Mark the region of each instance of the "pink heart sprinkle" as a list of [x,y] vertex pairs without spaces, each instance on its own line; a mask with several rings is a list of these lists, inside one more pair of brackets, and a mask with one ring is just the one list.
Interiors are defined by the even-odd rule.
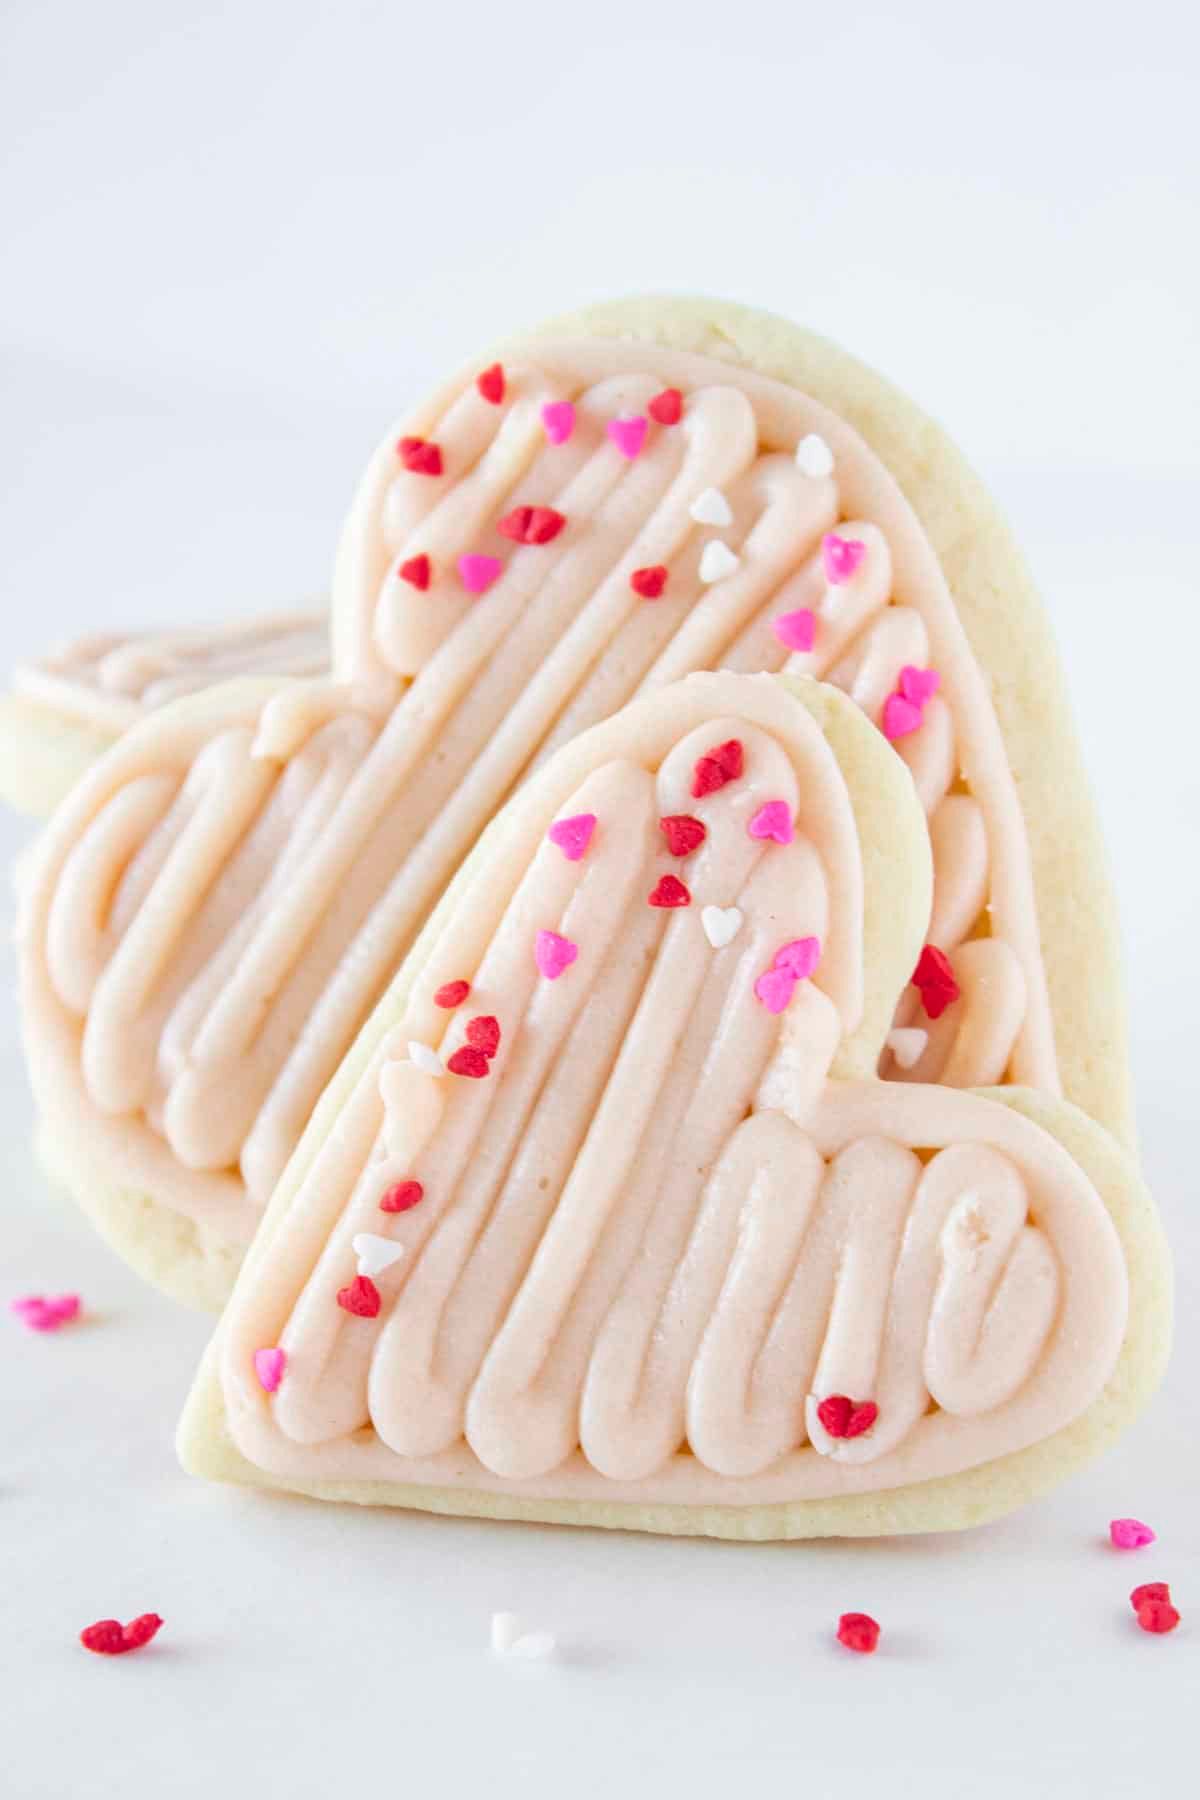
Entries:
[[547,832],[548,839],[560,849],[568,861],[575,862],[581,859],[589,846],[597,821],[597,815],[587,813],[554,822]]
[[578,945],[556,932],[542,929],[537,932],[535,943],[535,960],[540,973],[548,980],[558,979],[578,957]]
[[773,968],[786,970],[796,981],[811,978],[819,964],[821,953],[820,940],[814,935],[790,942],[778,951],[773,960]]
[[754,985],[754,994],[771,1014],[780,1014],[787,1008],[797,983],[797,978],[786,968],[773,967],[758,977]]
[[286,1354],[280,1347],[261,1348],[254,1352],[253,1361],[256,1374],[262,1389],[269,1394],[277,1391],[281,1383],[286,1365]]
[[767,802],[758,810],[750,821],[747,830],[752,838],[762,840],[771,839],[781,845],[790,844],[794,838],[791,810],[786,802],[777,800]]
[[931,668],[923,670],[907,664],[901,671],[898,684],[899,691],[903,697],[922,709],[929,699],[939,690],[941,678],[937,670]]
[[917,731],[922,724],[922,709],[898,692],[888,696],[883,709],[883,732],[891,742]]
[[815,615],[810,609],[800,609],[777,616],[772,622],[772,630],[777,639],[791,650],[805,652],[812,650],[815,637]]
[[568,440],[572,434],[575,424],[575,407],[571,401],[557,401],[544,404],[541,410],[541,416],[547,438],[552,445],[560,445]]
[[648,419],[643,416],[617,418],[608,423],[606,429],[608,437],[622,455],[632,461],[642,452],[648,428]]
[[1156,1533],[1147,1525],[1137,1519],[1129,1518],[1120,1518],[1110,1522],[1110,1536],[1113,1546],[1119,1549],[1138,1549],[1156,1541]]
[[480,595],[490,587],[502,572],[503,566],[500,558],[478,554],[467,554],[458,558],[458,570],[464,587],[472,594]]
[[76,1318],[81,1310],[81,1300],[78,1294],[66,1294],[58,1296],[29,1296],[18,1298],[11,1303],[11,1310],[29,1329],[41,1332],[53,1331]]
[[835,585],[845,584],[853,577],[866,555],[866,544],[859,540],[843,539],[835,533],[827,533],[822,541],[822,556],[825,575],[828,582]]

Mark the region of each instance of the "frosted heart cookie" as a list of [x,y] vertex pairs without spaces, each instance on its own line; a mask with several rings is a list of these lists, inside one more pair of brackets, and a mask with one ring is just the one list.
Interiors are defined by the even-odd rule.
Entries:
[[601,310],[474,363],[390,432],[370,463],[347,523],[334,579],[332,680],[218,687],[142,719],[84,779],[51,823],[26,891],[20,944],[26,1038],[46,1157],[125,1255],[177,1294],[216,1304],[323,1090],[469,849],[511,791],[576,733],[694,670],[788,671],[841,685],[908,770],[927,820],[936,874],[931,916],[880,1065],[887,1079],[968,1085],[1009,1080],[1072,1099],[1127,1140],[1131,1133],[1113,918],[1094,827],[1046,629],[1007,535],[955,450],[905,399],[823,341],[762,315],[710,304],[661,301]]
[[74,641],[14,670],[10,692],[0,697],[0,798],[20,812],[46,818],[80,777],[133,723],[174,699],[242,675],[313,677],[327,672],[329,663],[327,615],[315,610],[267,616],[214,627],[158,632],[96,634]]
[[[877,1080],[874,1063],[925,932],[930,890],[928,839],[912,785],[881,737],[836,690],[726,673],[697,676],[644,697],[556,753],[492,825],[328,1091],[268,1211],[185,1413],[180,1452],[193,1471],[336,1498],[467,1513],[743,1537],[920,1530],[969,1524],[1020,1502],[1103,1443],[1140,1403],[1162,1363],[1169,1307],[1164,1256],[1152,1209],[1124,1152],[1072,1106],[1022,1090],[975,1091]],[[708,907],[738,915],[718,946],[702,922]]]

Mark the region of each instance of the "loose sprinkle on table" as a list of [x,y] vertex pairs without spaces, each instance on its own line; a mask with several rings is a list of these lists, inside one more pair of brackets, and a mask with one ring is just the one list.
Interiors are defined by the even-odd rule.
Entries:
[[43,1333],[56,1331],[79,1317],[82,1303],[79,1294],[69,1293],[56,1296],[29,1295],[17,1298],[10,1303],[10,1310],[28,1329]]
[[100,1620],[81,1631],[80,1641],[84,1648],[94,1653],[109,1656],[126,1654],[144,1647],[156,1636],[164,1621],[155,1612],[138,1616],[125,1626],[115,1619]]
[[851,1612],[840,1616],[836,1633],[838,1641],[848,1649],[861,1654],[872,1654],[877,1649],[881,1633],[880,1625],[870,1616],[863,1613]]
[[1111,1521],[1109,1527],[1111,1543],[1116,1549],[1127,1550],[1141,1548],[1156,1541],[1156,1535],[1151,1527],[1134,1518],[1119,1518]]

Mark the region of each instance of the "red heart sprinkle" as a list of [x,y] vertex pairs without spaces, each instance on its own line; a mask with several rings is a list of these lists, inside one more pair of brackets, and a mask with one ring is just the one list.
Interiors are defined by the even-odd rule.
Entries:
[[525,544],[540,545],[553,541],[566,525],[566,517],[555,509],[542,506],[521,506],[514,509],[499,521],[497,528],[501,534],[513,541]]
[[855,1401],[844,1395],[834,1395],[826,1398],[818,1405],[817,1414],[820,1423],[832,1439],[852,1439],[870,1430],[878,1416],[878,1405],[872,1401]]
[[148,1613],[136,1618],[127,1625],[111,1619],[99,1621],[80,1632],[80,1641],[85,1648],[97,1654],[118,1655],[141,1648],[152,1640],[164,1622],[158,1614]]
[[700,798],[723,787],[730,781],[739,778],[743,772],[744,762],[743,747],[739,740],[729,740],[699,759],[695,765],[693,783],[691,791],[694,798]]
[[664,874],[648,898],[648,904],[653,907],[662,908],[676,908],[688,906],[691,901],[691,895],[685,884],[672,874]]
[[474,1079],[484,1078],[489,1073],[490,1063],[488,1054],[482,1049],[467,1043],[461,1047],[450,1056],[446,1063],[447,1070],[453,1074]]
[[494,405],[500,405],[504,399],[506,383],[502,365],[498,361],[486,369],[476,378],[476,386],[483,399]]
[[669,572],[665,565],[654,565],[635,570],[630,577],[630,585],[634,592],[644,599],[655,599],[661,596],[667,584]]
[[431,575],[431,565],[429,555],[421,554],[404,562],[399,569],[400,578],[420,591],[427,591],[430,585]]
[[399,1213],[409,1210],[421,1202],[424,1196],[423,1184],[414,1179],[405,1179],[394,1184],[385,1191],[379,1203],[380,1210],[389,1213]]
[[880,1626],[871,1616],[861,1613],[845,1613],[838,1619],[837,1640],[847,1648],[858,1653],[871,1654],[877,1649],[880,1636]]
[[438,477],[443,471],[442,453],[438,445],[420,437],[401,437],[396,450],[405,469],[411,472]]
[[1130,1594],[1130,1602],[1135,1614],[1146,1602],[1157,1601],[1170,1602],[1169,1584],[1162,1582],[1149,1582],[1135,1587]]
[[369,1277],[357,1275],[350,1284],[338,1291],[336,1296],[338,1305],[345,1311],[357,1317],[374,1318],[380,1313],[381,1301],[379,1290]]
[[950,962],[943,952],[932,945],[925,945],[911,980],[920,992],[922,1005],[927,1016],[935,1020],[940,1017],[947,1007],[959,998],[960,990]]
[[471,985],[466,979],[459,979],[447,983],[440,987],[433,996],[435,1004],[444,1009],[453,1009],[460,1005],[471,993]]
[[703,843],[707,834],[707,829],[703,822],[691,815],[672,815],[660,818],[659,826],[665,837],[670,854],[679,857],[685,857]]
[[680,390],[673,388],[667,388],[651,400],[647,408],[649,415],[657,423],[664,426],[670,426],[678,423],[683,411],[683,396]]
[[483,1051],[484,1055],[490,1059],[496,1055],[500,1043],[501,1031],[498,1020],[494,1016],[487,1015],[474,1018],[467,1024],[466,1035],[469,1044]]
[[1180,1622],[1181,1616],[1177,1609],[1167,1600],[1149,1599],[1136,1609],[1137,1622],[1141,1629],[1152,1634],[1165,1634],[1174,1630]]

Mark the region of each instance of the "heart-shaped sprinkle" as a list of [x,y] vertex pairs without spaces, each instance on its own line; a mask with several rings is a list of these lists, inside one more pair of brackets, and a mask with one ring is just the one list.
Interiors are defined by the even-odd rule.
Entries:
[[420,554],[403,562],[398,570],[400,578],[420,591],[428,591],[431,579],[431,562],[427,554]]
[[960,989],[949,960],[941,950],[932,945],[926,945],[922,951],[911,981],[920,993],[923,1008],[928,1017],[935,1020],[960,996]]
[[163,1625],[163,1619],[157,1614],[147,1613],[136,1618],[126,1625],[111,1619],[99,1621],[80,1632],[80,1641],[84,1648],[94,1653],[106,1655],[120,1655],[142,1648],[154,1638]]
[[381,1296],[373,1281],[367,1275],[359,1274],[349,1284],[338,1291],[336,1297],[338,1306],[353,1316],[370,1319],[377,1317],[381,1308]]
[[860,1654],[873,1654],[877,1648],[882,1629],[870,1615],[853,1612],[840,1615],[836,1634],[838,1642],[848,1649]]
[[785,970],[797,981],[810,978],[819,965],[821,952],[820,940],[813,935],[786,943],[774,956],[773,968]]
[[903,1069],[910,1069],[917,1063],[927,1047],[929,1034],[921,1028],[909,1027],[897,1027],[889,1032],[886,1042],[898,1066]]
[[707,835],[707,828],[701,820],[689,815],[669,815],[659,819],[659,828],[663,832],[670,854],[681,858],[687,856],[704,842]]
[[709,943],[716,949],[721,949],[730,943],[740,930],[744,921],[742,911],[734,905],[724,909],[713,904],[702,908],[701,917],[702,926]]
[[811,609],[798,609],[779,615],[772,622],[772,631],[777,639],[791,651],[807,652],[812,650],[815,638],[816,617]]
[[473,595],[481,595],[492,585],[502,572],[503,564],[499,558],[480,554],[465,554],[458,559],[458,570],[464,588]]
[[551,507],[526,505],[515,508],[500,520],[497,527],[500,534],[516,542],[531,545],[543,545],[555,539],[566,525],[566,516]]
[[840,1440],[852,1439],[869,1431],[878,1418],[878,1405],[872,1401],[855,1401],[844,1395],[832,1395],[821,1401],[817,1408],[817,1418],[829,1437]]
[[634,460],[642,452],[648,429],[648,419],[643,416],[617,418],[608,423],[606,429],[607,436],[621,454],[629,460]]
[[416,1179],[404,1179],[393,1184],[386,1189],[379,1203],[379,1209],[387,1213],[402,1213],[419,1204],[424,1197],[424,1186]]
[[790,806],[785,802],[778,799],[764,803],[752,817],[747,827],[749,836],[758,840],[772,840],[781,845],[790,844],[794,839],[794,830]]
[[256,1349],[253,1356],[253,1364],[259,1384],[266,1393],[271,1394],[277,1391],[282,1381],[286,1365],[286,1353],[278,1347]]
[[733,523],[733,513],[727,498],[719,489],[710,486],[697,495],[690,504],[688,510],[692,519],[699,523],[721,527],[726,527]]
[[358,1260],[358,1274],[363,1277],[369,1277],[384,1271],[404,1255],[404,1247],[383,1236],[365,1232],[356,1234],[352,1238],[352,1247]]
[[548,840],[561,850],[568,861],[576,862],[582,859],[590,844],[597,822],[597,815],[586,813],[557,821],[551,825],[547,833]]
[[691,794],[693,798],[700,798],[725,786],[729,782],[741,777],[744,766],[744,755],[742,743],[737,740],[729,740],[700,758],[694,766]]
[[648,903],[651,907],[672,909],[688,906],[691,902],[691,895],[685,884],[672,874],[664,874],[648,897]]
[[1110,1521],[1110,1538],[1114,1547],[1125,1550],[1141,1548],[1156,1541],[1156,1534],[1149,1526],[1134,1518],[1121,1518]]
[[504,372],[501,364],[496,362],[480,373],[476,380],[477,389],[484,399],[494,405],[500,405],[504,399],[506,388]]
[[81,1309],[81,1297],[77,1294],[65,1294],[57,1296],[32,1295],[17,1298],[10,1303],[10,1310],[28,1329],[42,1333],[56,1331],[79,1316]]
[[536,964],[543,977],[548,980],[556,980],[574,963],[578,955],[578,945],[567,938],[551,930],[542,929],[537,932],[534,951]]
[[708,586],[732,574],[740,565],[740,557],[721,540],[713,539],[705,545],[699,561],[698,572],[700,580]]
[[440,476],[444,470],[441,449],[437,444],[417,437],[405,436],[400,439],[397,445],[397,453],[404,468],[410,472],[431,476]]
[[471,984],[465,978],[448,982],[437,989],[433,997],[435,1004],[444,1009],[451,1010],[462,1004],[471,993]]
[[650,416],[658,425],[670,427],[678,423],[683,411],[683,394],[678,388],[667,388],[657,395],[650,401],[647,409]]
[[761,974],[755,981],[754,994],[771,1014],[780,1014],[787,1008],[797,984],[795,977],[786,969],[773,968]]
[[796,465],[805,476],[815,479],[827,478],[833,471],[834,461],[832,450],[824,438],[817,434],[811,433],[803,437],[798,444],[795,456]]
[[1181,1615],[1169,1600],[1159,1599],[1148,1599],[1136,1608],[1137,1623],[1142,1630],[1155,1635],[1161,1635],[1173,1631],[1181,1621]]
[[938,692],[941,684],[940,673],[934,668],[923,669],[910,665],[905,665],[900,672],[898,687],[901,694],[920,709]]
[[866,554],[866,544],[859,540],[845,539],[832,532],[826,534],[822,541],[822,556],[825,575],[829,584],[840,585],[850,581],[860,566]]
[[553,1635],[548,1633],[527,1632],[519,1616],[511,1611],[492,1615],[490,1640],[492,1652],[502,1656],[515,1656],[523,1660],[537,1660],[551,1655],[557,1646]]
[[630,587],[643,599],[656,599],[661,596],[667,585],[669,571],[665,565],[652,565],[635,570],[630,577]]
[[899,693],[891,693],[885,701],[882,718],[882,726],[885,737],[892,742],[911,734],[920,728],[922,721],[922,709]]
[[501,1038],[501,1029],[497,1019],[489,1014],[470,1019],[466,1029],[466,1036],[469,1044],[482,1051],[487,1058],[492,1058],[497,1054]]
[[408,1043],[408,1059],[423,1073],[436,1078],[442,1077],[446,1072],[445,1066],[439,1053],[431,1047],[417,1040],[413,1040]]
[[546,436],[550,443],[557,446],[566,442],[572,434],[575,424],[575,407],[571,401],[556,401],[544,404],[541,409],[541,416]]
[[482,1079],[490,1073],[489,1057],[479,1048],[470,1044],[462,1046],[447,1059],[446,1067],[449,1073],[459,1076],[474,1079]]
[[1149,1582],[1138,1586],[1130,1594],[1129,1599],[1135,1614],[1145,1603],[1153,1601],[1171,1601],[1169,1584],[1162,1582]]

